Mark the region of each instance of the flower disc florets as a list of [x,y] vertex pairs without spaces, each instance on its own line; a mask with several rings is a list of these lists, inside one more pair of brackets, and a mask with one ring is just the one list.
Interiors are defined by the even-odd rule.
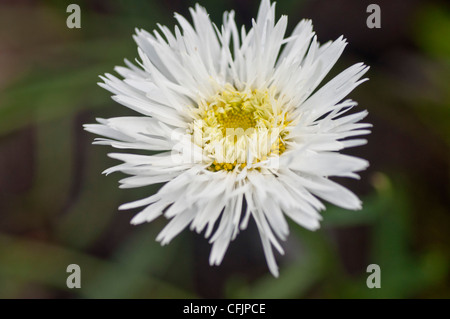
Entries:
[[225,170],[229,171],[242,169],[246,166],[250,168],[255,164],[280,155],[286,150],[288,139],[288,127],[290,123],[286,109],[278,98],[275,87],[263,90],[247,88],[238,91],[232,84],[227,84],[223,89],[209,99],[200,102],[194,110],[197,119],[190,125],[190,130],[194,143],[202,148],[205,155],[213,160],[209,170],[214,171]]

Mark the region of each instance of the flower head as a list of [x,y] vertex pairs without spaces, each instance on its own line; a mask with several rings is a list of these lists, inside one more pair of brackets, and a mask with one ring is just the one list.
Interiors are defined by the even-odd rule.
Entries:
[[300,21],[289,38],[285,36],[287,16],[275,21],[275,5],[263,0],[251,30],[238,29],[234,20],[234,12],[224,13],[223,25],[219,28],[211,22],[205,9],[197,5],[191,12],[193,25],[180,15],[174,15],[179,24],[172,33],[167,27],[161,26],[151,34],[138,29],[134,38],[138,45],[139,58],[137,66],[125,60],[126,66],[115,69],[123,79],[107,74],[100,85],[114,94],[114,100],[138,112],[140,116],[98,119],[99,124],[85,125],[86,130],[104,136],[94,142],[122,149],[149,150],[148,156],[114,152],[110,156],[124,163],[108,169],[106,173],[120,171],[131,176],[120,181],[123,188],[138,187],[158,183],[166,183],[157,193],[146,198],[122,205],[121,209],[144,207],[132,220],[133,224],[150,222],[162,215],[171,220],[156,239],[166,245],[186,227],[205,235],[212,244],[210,264],[220,265],[229,244],[252,218],[257,226],[269,268],[273,275],[279,276],[272,247],[283,253],[279,240],[285,240],[289,232],[286,216],[311,231],[320,227],[320,211],[325,209],[322,199],[341,207],[354,210],[361,208],[361,202],[352,192],[329,179],[330,175],[358,178],[357,172],[368,167],[368,161],[339,153],[342,149],[364,144],[366,140],[354,137],[369,133],[370,124],[357,123],[367,115],[366,111],[347,114],[357,103],[343,98],[362,82],[361,78],[369,68],[360,63],[350,67],[319,88],[320,84],[341,54],[346,44],[342,37],[322,45],[318,43],[309,20]]

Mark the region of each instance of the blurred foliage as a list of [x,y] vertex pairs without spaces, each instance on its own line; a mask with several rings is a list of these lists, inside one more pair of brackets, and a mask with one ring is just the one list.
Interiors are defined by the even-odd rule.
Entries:
[[[0,64],[4,71],[0,79],[0,251],[0,298],[43,298],[66,297],[97,298],[187,298],[194,297],[261,298],[395,298],[428,297],[449,298],[450,226],[449,208],[450,86],[450,12],[442,2],[420,3],[412,19],[407,49],[379,51],[381,58],[373,63],[369,83],[356,91],[356,98],[371,114],[370,121],[375,122],[374,133],[360,155],[371,160],[372,167],[358,183],[348,185],[363,198],[364,208],[359,212],[350,212],[330,206],[324,213],[323,229],[309,232],[292,223],[287,256],[280,258],[281,274],[277,280],[269,274],[263,261],[257,265],[257,276],[249,275],[253,270],[232,269],[225,272],[222,266],[200,273],[195,265],[207,263],[208,255],[196,253],[194,235],[185,231],[167,247],[161,247],[154,239],[166,221],[158,220],[151,224],[135,227],[129,226],[130,212],[116,212],[119,204],[156,192],[157,187],[119,191],[117,184],[118,176],[102,176],[100,172],[114,164],[106,155],[110,150],[89,145],[93,137],[82,131],[81,124],[93,122],[95,117],[119,116],[134,113],[112,102],[108,94],[96,86],[98,75],[110,71],[126,57],[131,60],[137,55],[131,35],[135,26],[152,30],[157,22],[173,26],[172,11],[187,14],[187,5],[181,1],[158,2],[154,1],[96,1],[78,1],[82,8],[82,30],[65,30],[66,1],[46,1],[0,4],[0,21],[3,46]],[[201,1],[218,24],[223,11],[234,8],[241,23],[246,14],[255,14],[258,2]],[[278,13],[289,14],[291,24],[302,17],[302,11],[310,2],[280,1]],[[66,287],[66,266],[73,263],[80,264],[82,271],[82,289],[70,290]],[[368,289],[366,268],[371,262],[381,266],[381,289]],[[222,281],[206,280],[216,293],[210,295],[197,278],[219,273]],[[31,174],[20,173],[26,167],[32,166]],[[24,33],[34,37],[27,43]],[[25,152],[30,143],[32,156]],[[17,19],[24,23],[12,25]]]
[[448,41],[450,26],[450,11],[447,7],[431,4],[424,7],[417,18],[417,22],[415,25],[416,40],[419,44],[426,52],[438,57],[442,58],[449,62],[450,52],[450,42]]

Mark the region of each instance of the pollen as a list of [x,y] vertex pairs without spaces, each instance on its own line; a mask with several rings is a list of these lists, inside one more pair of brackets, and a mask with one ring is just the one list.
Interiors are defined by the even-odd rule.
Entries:
[[[207,168],[211,171],[240,171],[246,168],[250,169],[257,168],[259,163],[267,161],[271,158],[280,156],[286,149],[289,123],[288,114],[283,108],[283,104],[279,99],[275,88],[261,90],[248,88],[240,91],[230,84],[227,84],[212,97],[199,103],[198,107],[192,109],[196,119],[190,126],[189,131],[192,135],[193,142],[202,147],[204,155],[212,160],[211,165]],[[247,162],[251,158],[251,163]]]

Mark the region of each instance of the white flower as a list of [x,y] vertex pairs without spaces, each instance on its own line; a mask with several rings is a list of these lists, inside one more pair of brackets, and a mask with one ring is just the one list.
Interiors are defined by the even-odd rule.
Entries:
[[287,16],[275,21],[275,5],[263,0],[251,30],[238,29],[234,20],[234,12],[225,13],[222,27],[217,27],[211,22],[205,9],[197,5],[192,11],[193,26],[181,15],[175,15],[180,27],[176,26],[173,34],[165,25],[151,34],[138,29],[134,38],[139,47],[139,68],[126,60],[126,67],[115,68],[123,80],[106,73],[100,85],[114,94],[114,100],[138,112],[141,116],[98,119],[99,124],[85,125],[86,130],[106,137],[96,139],[95,144],[110,145],[119,149],[133,149],[159,152],[146,155],[114,153],[109,156],[124,162],[104,172],[120,171],[132,176],[120,181],[122,189],[160,183],[166,183],[157,193],[141,200],[122,205],[120,209],[146,207],[132,219],[133,224],[149,222],[162,215],[171,220],[156,239],[165,245],[186,227],[205,235],[212,244],[210,265],[220,265],[229,244],[248,224],[250,217],[256,222],[269,268],[274,276],[279,276],[272,247],[284,254],[278,239],[285,240],[289,232],[286,216],[309,230],[319,229],[321,216],[318,212],[325,208],[322,199],[341,207],[354,210],[361,209],[361,202],[353,193],[328,178],[332,176],[359,178],[356,173],[368,167],[368,161],[339,153],[344,148],[365,144],[366,140],[353,137],[369,133],[370,124],[357,123],[367,115],[366,111],[346,115],[357,103],[342,99],[359,84],[368,67],[361,63],[351,66],[317,90],[319,85],[341,54],[347,42],[342,38],[320,45],[317,41],[310,21],[304,20],[298,24],[290,37],[285,37]]

